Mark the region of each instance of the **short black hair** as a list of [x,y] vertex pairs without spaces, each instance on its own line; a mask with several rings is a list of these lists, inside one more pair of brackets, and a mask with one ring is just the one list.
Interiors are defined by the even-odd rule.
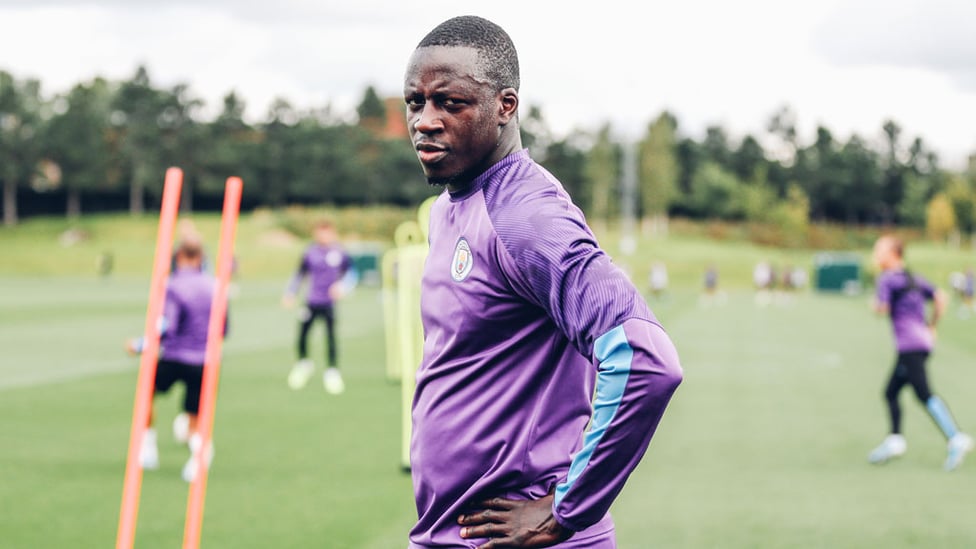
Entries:
[[477,49],[484,63],[485,74],[496,87],[496,92],[509,87],[519,90],[520,78],[518,56],[514,45],[508,34],[497,24],[477,16],[459,16],[445,21],[437,26],[418,43],[417,49],[436,46],[450,46],[471,47]]

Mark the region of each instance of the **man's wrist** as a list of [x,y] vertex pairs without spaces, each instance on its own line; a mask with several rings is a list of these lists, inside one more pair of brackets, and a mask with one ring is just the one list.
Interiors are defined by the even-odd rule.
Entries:
[[575,534],[575,530],[563,524],[557,517],[554,512],[550,511],[550,516],[551,516],[546,529],[553,538],[564,542]]
[[566,534],[567,537],[577,531],[572,525],[568,524],[556,514],[555,509],[553,507],[549,512],[552,518],[551,522],[554,526],[552,533]]

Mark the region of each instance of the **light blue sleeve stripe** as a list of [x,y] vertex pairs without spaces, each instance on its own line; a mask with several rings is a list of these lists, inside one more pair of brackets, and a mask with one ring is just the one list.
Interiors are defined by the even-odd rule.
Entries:
[[554,505],[558,506],[587,466],[595,450],[613,419],[621,402],[628,380],[634,354],[622,325],[618,326],[598,338],[594,344],[594,355],[599,364],[596,385],[596,393],[593,405],[594,410],[589,429],[584,436],[582,449],[573,457],[566,481],[556,487]]

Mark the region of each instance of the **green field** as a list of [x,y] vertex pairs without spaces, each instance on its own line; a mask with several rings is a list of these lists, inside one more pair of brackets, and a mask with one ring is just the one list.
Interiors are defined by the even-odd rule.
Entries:
[[[865,455],[883,437],[886,425],[880,392],[892,358],[887,324],[869,315],[867,299],[800,295],[792,303],[758,308],[744,285],[755,259],[771,255],[781,261],[809,262],[809,252],[771,252],[744,244],[714,242],[677,235],[644,248],[634,274],[653,256],[668,258],[676,291],[667,300],[651,304],[679,347],[686,376],[645,458],[613,508],[621,548],[886,547],[976,547],[976,458],[952,474],[941,471],[945,442],[907,390],[903,395],[909,454],[884,468],[868,466]],[[285,277],[297,258],[300,243],[265,249],[250,218],[242,224],[240,295],[231,303],[232,331],[226,343],[215,430],[216,455],[210,478],[202,541],[204,547],[265,548],[270,547],[401,548],[415,515],[409,478],[399,468],[400,388],[385,379],[379,292],[362,287],[340,309],[341,350],[347,393],[329,397],[317,382],[296,394],[284,383],[293,358],[294,314],[277,305]],[[108,547],[114,543],[138,361],[122,353],[123,340],[141,330],[149,281],[137,274],[150,271],[152,224],[144,221],[125,231],[94,231],[92,242],[64,250],[55,245],[58,228],[0,234],[0,350],[0,548]],[[169,438],[168,427],[178,408],[178,394],[157,400],[162,468],[145,474],[136,547],[177,547],[181,538],[188,486],[178,477],[187,452]],[[948,315],[931,366],[931,380],[965,428],[976,431],[976,321]],[[702,265],[713,260],[734,279],[726,305],[700,308],[697,293]],[[915,269],[939,278],[944,269],[961,268],[969,254],[921,247]],[[113,278],[97,280],[90,255],[117,240],[128,255]],[[70,269],[58,270],[48,257],[63,252]],[[320,336],[312,352],[322,360]]]

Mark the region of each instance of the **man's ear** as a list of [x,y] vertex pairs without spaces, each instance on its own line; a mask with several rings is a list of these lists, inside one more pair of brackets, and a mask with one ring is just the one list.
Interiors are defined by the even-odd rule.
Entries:
[[517,116],[519,101],[518,92],[513,88],[505,88],[499,92],[499,125],[503,126],[508,124],[511,120]]

